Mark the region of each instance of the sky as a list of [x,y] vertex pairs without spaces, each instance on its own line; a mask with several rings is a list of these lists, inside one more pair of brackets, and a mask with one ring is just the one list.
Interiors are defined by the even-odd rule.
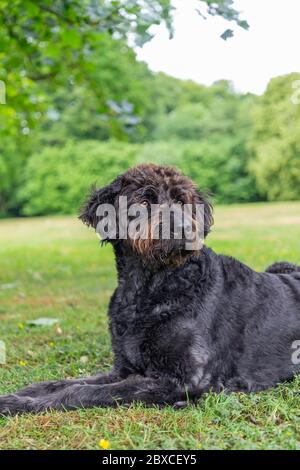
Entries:
[[[233,3],[237,9],[242,12],[242,18],[247,20],[251,28],[247,31],[226,22],[222,19],[213,17],[203,20],[195,11],[195,6],[199,5],[199,0],[174,0],[173,3],[176,8],[174,15],[175,36],[170,40],[165,26],[156,26],[151,30],[156,36],[141,49],[137,50],[138,59],[146,62],[152,71],[161,71],[178,78],[191,80],[210,86],[215,80],[226,79],[233,81],[236,90],[242,92],[251,92],[257,94],[262,94],[271,78],[293,72],[300,72],[300,0],[237,0]],[[225,41],[219,37],[228,27],[235,30],[235,36]]]

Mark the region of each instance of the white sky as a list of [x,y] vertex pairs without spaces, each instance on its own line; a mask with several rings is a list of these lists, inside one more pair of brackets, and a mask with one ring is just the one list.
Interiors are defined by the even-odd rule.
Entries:
[[[208,85],[219,79],[228,79],[233,81],[236,89],[243,92],[263,93],[268,82],[272,77],[296,71],[300,72],[300,0],[236,0],[235,5],[239,11],[243,12],[242,18],[247,20],[251,27],[247,32],[228,23],[219,18],[210,17],[205,21],[195,12],[194,7],[200,3],[196,0],[173,0],[177,8],[174,16],[175,36],[171,41],[166,30],[163,26],[152,28],[155,35],[153,40],[137,51],[138,59],[145,61],[153,71],[162,71],[172,76],[183,79],[191,79],[197,82]],[[235,36],[225,41],[220,38],[220,34],[229,27],[235,30]]]

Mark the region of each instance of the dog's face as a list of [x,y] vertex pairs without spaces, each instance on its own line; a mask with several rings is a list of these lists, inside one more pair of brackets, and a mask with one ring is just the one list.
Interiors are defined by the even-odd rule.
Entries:
[[[212,207],[205,195],[198,191],[192,181],[173,168],[150,164],[145,164],[132,168],[105,187],[100,189],[93,189],[79,216],[83,222],[96,228],[104,221],[104,214],[111,204],[116,219],[114,236],[102,234],[103,241],[108,241],[114,243],[123,243],[140,256],[146,264],[161,265],[179,265],[190,255],[200,250],[199,239],[204,239],[209,232],[213,221],[212,214]],[[98,210],[104,207],[104,212]]]

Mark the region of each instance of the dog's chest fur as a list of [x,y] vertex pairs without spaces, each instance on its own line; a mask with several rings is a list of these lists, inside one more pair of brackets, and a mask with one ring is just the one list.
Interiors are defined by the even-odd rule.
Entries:
[[110,311],[113,346],[117,355],[121,354],[134,372],[152,376],[159,375],[173,376],[174,380],[197,387],[200,382],[206,380],[204,370],[209,358],[208,346],[203,339],[198,325],[199,319],[193,312],[199,312],[201,305],[196,307],[195,303],[200,294],[201,286],[201,268],[199,263],[190,263],[180,269],[172,268],[159,272],[150,272],[135,264],[132,268],[127,265],[127,270],[122,270],[119,279],[119,285],[112,299]]

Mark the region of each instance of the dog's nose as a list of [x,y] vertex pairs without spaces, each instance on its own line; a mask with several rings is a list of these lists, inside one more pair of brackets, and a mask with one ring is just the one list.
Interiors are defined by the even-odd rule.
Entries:
[[171,213],[171,233],[172,233],[177,236],[175,237],[180,237],[180,238],[188,235],[192,230],[191,224],[189,218],[184,215],[182,210],[180,209],[176,210]]
[[187,234],[187,235],[191,233],[192,232],[192,228],[191,224],[187,221],[180,221],[175,225],[174,229],[175,228],[174,232],[175,232],[178,234]]

